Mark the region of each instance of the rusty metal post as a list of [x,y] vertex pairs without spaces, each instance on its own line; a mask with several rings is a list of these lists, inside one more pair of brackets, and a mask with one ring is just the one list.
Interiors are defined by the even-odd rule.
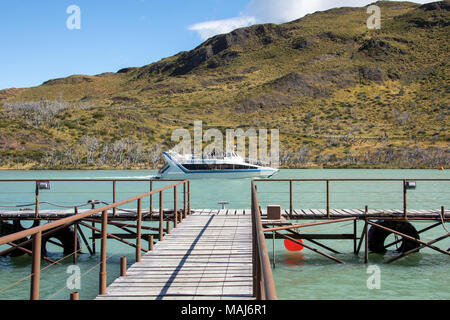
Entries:
[[99,282],[99,294],[102,295],[106,294],[106,285],[107,281],[106,264],[107,234],[108,216],[108,212],[103,210],[102,215],[102,227],[101,232],[102,230],[101,249],[101,256]]
[[153,235],[149,235],[148,238],[148,246],[149,250],[148,248],[149,251],[153,251],[154,240],[154,236]]
[[163,193],[161,190],[159,193],[159,241],[162,241],[163,239],[163,218],[164,220],[163,211]]
[[329,180],[326,180],[326,206],[327,214],[327,218],[330,219],[330,209],[329,192]]
[[289,193],[290,197],[289,214],[290,219],[294,218],[293,217],[293,189],[293,182],[291,179],[289,182]]
[[40,278],[40,265],[41,258],[42,232],[40,231],[33,235],[32,254],[32,268],[31,281],[30,300],[39,300]]
[[126,256],[122,256],[120,260],[120,276],[122,277],[126,277],[127,267],[127,260]]
[[36,181],[35,198],[35,218],[39,218],[39,185],[38,181]]
[[187,216],[187,182],[184,182],[183,185],[183,190],[184,204],[184,208],[183,213],[185,219]]
[[137,200],[137,219],[136,238],[136,262],[140,262],[141,260],[141,241],[142,213],[142,198],[141,198]]
[[70,295],[70,300],[74,301],[78,301],[79,299],[79,292],[71,292]]
[[177,205],[177,186],[174,186],[174,228],[177,228],[178,222],[178,212]]
[[406,180],[403,180],[403,210],[404,218],[407,219],[407,193]]
[[[95,229],[95,223],[93,220],[92,225],[91,233],[92,241],[92,249],[94,256],[96,252],[96,245],[95,232],[94,227]],[[95,204],[93,201],[91,204],[91,209],[95,209]]]
[[[116,180],[113,180],[113,203],[116,203]],[[116,207],[114,207],[113,210],[113,214],[114,218],[116,214],[117,209],[116,211]]]
[[188,189],[188,194],[187,196],[188,200],[187,198],[188,204],[188,215],[192,214],[191,213],[191,209],[190,194],[190,180],[187,181]]
[[73,225],[74,231],[74,245],[73,260],[73,264],[77,264],[77,260],[78,244],[78,223],[74,223],[74,227]]
[[275,264],[275,249],[276,251],[275,242],[275,231],[273,231],[272,244],[273,253],[272,251],[273,268],[275,269],[276,265]]
[[[150,212],[150,216],[152,219],[153,215],[153,194],[151,194],[150,197],[150,204],[149,208]],[[153,191],[153,180],[150,180],[150,192]]]
[[368,262],[368,231],[369,229],[368,220],[369,219],[365,218],[365,222],[366,226],[364,231],[365,233],[365,250],[364,263],[367,264]]
[[185,207],[179,214],[178,216],[180,224],[181,223],[183,222],[183,218]]

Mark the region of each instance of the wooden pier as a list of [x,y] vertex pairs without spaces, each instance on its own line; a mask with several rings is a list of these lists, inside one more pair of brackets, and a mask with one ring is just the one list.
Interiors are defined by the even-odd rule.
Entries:
[[[251,181],[251,194],[250,209],[191,209],[190,180],[179,181],[155,190],[153,186],[154,181],[150,181],[150,191],[126,200],[116,201],[116,180],[113,180],[113,203],[88,201],[84,204],[70,208],[42,209],[41,204],[51,205],[38,200],[40,181],[31,180],[36,186],[35,203],[17,206],[14,210],[0,209],[0,231],[5,233],[0,239],[0,245],[10,245],[1,254],[10,254],[13,250],[32,255],[30,299],[39,299],[40,268],[41,259],[58,264],[45,255],[45,243],[61,231],[72,233],[63,246],[66,257],[72,256],[75,265],[83,245],[76,234],[80,234],[84,244],[92,255],[96,254],[96,239],[101,239],[100,252],[99,293],[96,300],[164,300],[168,299],[197,300],[260,300],[277,298],[266,240],[286,239],[338,263],[347,263],[336,256],[339,252],[320,241],[332,239],[345,239],[353,241],[353,252],[357,255],[363,250],[365,263],[369,263],[369,252],[384,254],[388,248],[397,247],[396,254],[383,263],[391,263],[426,247],[450,257],[450,249],[436,247],[436,243],[450,237],[445,224],[450,221],[450,211],[443,206],[430,210],[414,210],[407,205],[407,189],[416,184],[410,179],[363,179],[269,180],[264,179]],[[403,204],[401,209],[375,209],[370,207],[347,209],[334,208],[330,202],[330,184],[334,181],[396,181],[403,186]],[[127,269],[125,257],[121,257],[121,276],[107,286],[107,260],[106,256],[108,238],[136,248],[135,262]],[[324,206],[318,209],[305,208],[295,209],[293,183],[312,182],[325,183]],[[270,214],[259,203],[256,183],[268,183],[267,181],[284,181],[288,184],[289,204],[285,206],[272,206]],[[344,223],[353,226],[353,231],[345,233],[316,233],[307,228],[311,226]],[[442,226],[446,233],[431,240],[423,241],[419,235],[427,231]],[[423,229],[417,230],[410,224],[415,221],[430,222]],[[25,230],[19,223],[23,220],[33,220],[33,226]],[[127,233],[112,233],[107,229],[109,225],[119,228]],[[143,225],[143,221],[158,221],[158,227]],[[391,243],[384,243],[390,233],[398,238]],[[85,236],[81,227],[88,228],[91,232],[90,240]],[[433,181],[448,182],[449,179],[424,179],[416,181]],[[158,196],[158,209],[154,208],[153,196]],[[149,206],[143,207],[143,201],[147,197]],[[358,221],[364,224],[362,230],[358,230]],[[74,292],[71,298],[76,299],[78,293]],[[182,195],[178,198],[178,191],[182,188]],[[149,248],[141,244],[144,240]],[[275,267],[274,255],[272,261]]]
[[[326,209],[293,209],[291,214],[289,209],[282,209],[281,215],[285,218],[289,218],[293,220],[335,219],[348,217],[380,219],[391,218],[402,218],[405,212],[401,209],[368,209],[367,212],[363,209],[330,209],[329,215]],[[423,209],[419,210],[407,209],[406,214],[408,219],[416,220],[434,220],[439,219],[443,216],[441,209]],[[218,215],[232,216],[233,215],[250,215],[251,209],[190,209],[194,214],[203,216]],[[81,209],[76,213],[72,210],[40,210],[39,218],[43,220],[56,220],[87,212],[91,209]],[[0,219],[36,220],[34,210],[26,211],[10,211],[0,210]],[[135,220],[137,217],[137,209],[126,209],[122,211],[118,208],[115,214],[112,210],[108,210],[108,217],[112,220]],[[152,214],[147,210],[142,209],[142,216],[143,221],[159,220],[159,211],[152,211]],[[168,208],[164,210],[164,216],[171,217],[173,214],[173,209]],[[261,207],[261,215],[263,219],[267,217],[267,210]],[[443,211],[445,220],[450,219],[450,210]],[[101,213],[90,216],[93,218],[101,218]]]
[[97,300],[124,299],[145,299],[156,300],[167,299],[200,300],[206,299],[221,300],[228,299],[239,300],[254,299],[253,292],[252,265],[252,227],[250,214],[243,215],[244,210],[235,211],[228,215],[226,210],[207,211],[199,210],[194,212],[160,242],[155,245],[153,250],[144,255],[141,261],[134,264],[127,270],[126,275],[115,280],[107,289],[105,295],[98,296]]

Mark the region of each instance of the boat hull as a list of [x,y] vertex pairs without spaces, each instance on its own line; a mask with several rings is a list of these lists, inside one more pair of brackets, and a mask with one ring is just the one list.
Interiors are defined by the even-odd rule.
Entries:
[[179,172],[171,172],[159,175],[160,179],[218,179],[233,179],[256,178],[267,178],[273,175],[278,172],[278,170],[270,171],[252,171],[244,172],[240,171],[224,172],[216,172],[212,170],[208,172],[193,172],[189,173]]

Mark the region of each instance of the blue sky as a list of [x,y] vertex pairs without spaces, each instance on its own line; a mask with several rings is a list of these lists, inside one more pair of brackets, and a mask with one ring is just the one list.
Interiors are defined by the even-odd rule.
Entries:
[[[311,12],[342,6],[361,6],[374,2],[365,0],[167,0],[69,0],[20,0],[20,1],[0,1],[0,88],[36,86],[47,80],[77,74],[93,75],[105,72],[115,72],[123,67],[142,66],[183,51],[193,49],[209,36],[252,24],[269,22],[280,23],[292,20]],[[76,5],[81,9],[80,30],[69,30],[66,25],[66,20],[72,15],[65,12],[70,5]],[[415,2],[424,3],[433,1],[420,0]]]

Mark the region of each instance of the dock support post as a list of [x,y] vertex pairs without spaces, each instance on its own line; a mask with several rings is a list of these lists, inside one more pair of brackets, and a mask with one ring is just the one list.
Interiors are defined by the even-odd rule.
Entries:
[[354,254],[356,254],[357,250],[357,221],[355,218],[353,225],[353,238],[354,250]]
[[141,198],[137,200],[137,220],[136,239],[136,262],[140,262],[141,260],[141,236],[142,216],[142,198]]
[[74,223],[74,245],[73,260],[73,264],[77,264],[78,245],[78,223]]
[[71,292],[70,295],[70,300],[73,301],[78,301],[79,299],[79,292]]
[[[150,215],[150,218],[154,217],[153,216],[153,194],[151,194],[150,197],[150,204],[149,208],[150,212],[149,211]],[[153,190],[153,182],[154,181],[150,180],[150,192],[154,191]]]
[[329,192],[329,180],[326,180],[326,206],[327,214],[327,218],[330,219],[330,209]]
[[159,241],[162,241],[163,239],[163,218],[164,220],[163,213],[163,193],[161,190],[159,193]]
[[368,221],[366,217],[365,221],[365,225],[366,224],[364,232],[365,232],[365,250],[364,263],[367,264],[368,262],[368,228]]
[[365,224],[361,237],[360,242],[357,251],[358,253],[361,245],[362,238],[364,238],[365,244],[365,250],[364,263],[368,264],[368,231],[369,227],[368,220],[367,214],[368,216],[368,205],[365,205],[365,211],[364,209],[365,219]]
[[42,232],[40,231],[33,235],[32,254],[32,268],[31,281],[30,300],[39,300],[40,278],[41,252],[42,236]]
[[154,240],[154,236],[153,235],[149,235],[148,238],[148,246],[149,250],[148,248],[149,251],[153,251]]
[[407,181],[405,180],[403,180],[403,212],[405,220],[407,220]]
[[273,251],[272,255],[273,265],[274,270],[275,268],[275,249],[276,251],[275,244],[275,231],[273,231]]
[[107,234],[108,216],[107,217],[108,212],[103,210],[102,215],[102,227],[101,232],[102,230],[101,251],[101,256],[99,282],[99,294],[102,295],[106,294],[106,284],[107,280],[106,265]]
[[188,215],[192,214],[191,213],[191,209],[190,194],[190,180],[187,181],[188,189],[188,200],[187,198],[188,204]]
[[[96,254],[96,250],[95,233],[95,229],[94,231],[95,225],[95,223],[96,222],[92,221],[92,226],[93,228],[91,229],[92,245],[92,249],[93,253],[91,254],[95,255]],[[91,204],[91,209],[95,209],[95,204],[93,201]]]
[[39,218],[39,185],[38,181],[36,181],[35,198],[35,217],[38,218]]
[[[116,180],[113,180],[113,203],[116,203]],[[116,212],[116,207],[114,207],[113,210],[113,215],[115,218]]]
[[177,228],[178,223],[177,200],[177,186],[174,186],[174,228]]
[[121,262],[120,267],[120,276],[122,277],[126,277],[127,265],[127,261],[126,256],[122,256],[120,262]]
[[289,187],[290,202],[289,211],[289,216],[291,220],[293,217],[293,187],[292,189],[293,185],[292,187],[293,182],[294,181],[290,180]]
[[183,218],[186,218],[187,216],[187,182],[184,182],[183,185],[183,191],[184,203]]
[[91,248],[81,228],[78,229],[80,230],[78,230],[82,239],[88,250],[91,255],[94,255],[94,253]]

